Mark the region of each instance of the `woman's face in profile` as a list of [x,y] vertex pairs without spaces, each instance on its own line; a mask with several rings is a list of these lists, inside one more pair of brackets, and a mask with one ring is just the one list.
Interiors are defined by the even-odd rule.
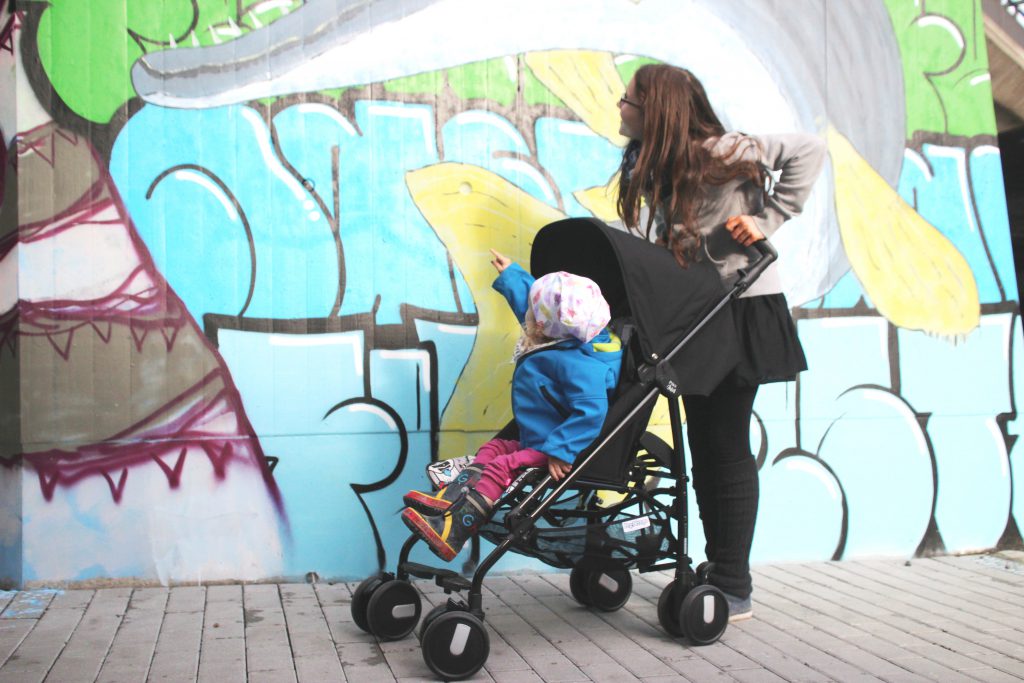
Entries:
[[642,103],[638,100],[636,92],[635,79],[631,79],[623,96],[618,103],[621,122],[619,132],[632,140],[641,140],[643,127],[643,112]]

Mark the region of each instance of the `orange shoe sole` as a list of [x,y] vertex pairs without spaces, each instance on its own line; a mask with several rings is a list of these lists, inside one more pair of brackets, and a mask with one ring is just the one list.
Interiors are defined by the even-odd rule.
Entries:
[[402,520],[409,529],[427,543],[432,552],[444,561],[449,562],[453,560],[457,554],[419,513],[411,508],[406,508],[402,514]]
[[405,505],[423,514],[437,514],[442,513],[451,507],[451,503],[441,499],[419,491],[414,490],[409,492],[402,498]]

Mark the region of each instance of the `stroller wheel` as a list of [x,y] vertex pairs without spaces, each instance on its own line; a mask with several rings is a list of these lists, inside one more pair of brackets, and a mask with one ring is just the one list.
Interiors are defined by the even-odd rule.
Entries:
[[658,600],[657,613],[659,621],[666,632],[675,637],[679,637],[683,635],[682,629],[679,622],[679,617],[683,594],[679,587],[679,582],[672,580],[663,590]]
[[367,607],[367,621],[370,633],[384,640],[395,640],[405,637],[414,630],[421,613],[421,599],[418,592],[408,581],[398,580],[391,580],[378,587],[370,598]]
[[467,611],[459,610],[444,613],[437,616],[424,629],[421,642],[422,653],[427,666],[439,677],[445,680],[458,680],[470,677],[482,668],[489,656],[489,635],[481,620]]
[[630,598],[632,586],[632,580],[630,572],[625,569],[610,569],[612,570],[593,571],[589,572],[585,583],[586,591],[592,605],[603,611],[615,611],[623,607]]
[[448,610],[448,604],[442,604],[434,607],[424,616],[420,624],[419,633],[418,631],[419,639],[422,641],[427,628],[436,618]]
[[570,576],[570,590],[573,597],[580,604],[588,607],[593,605],[587,586],[590,571],[577,567],[572,569]]
[[713,564],[709,561],[704,561],[696,566],[695,572],[697,579],[697,583],[702,584],[708,583],[708,577]]
[[697,645],[707,645],[719,640],[728,625],[729,609],[724,593],[713,585],[699,585],[690,590],[683,599],[679,611],[679,621],[683,635]]
[[386,581],[394,577],[380,572],[365,579],[358,585],[353,594],[351,604],[351,612],[353,620],[357,627],[366,632],[371,632],[367,619],[368,604],[373,593]]

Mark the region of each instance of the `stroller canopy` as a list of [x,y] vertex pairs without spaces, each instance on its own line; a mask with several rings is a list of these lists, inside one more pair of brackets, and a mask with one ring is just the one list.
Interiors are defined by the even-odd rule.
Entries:
[[[654,364],[668,355],[691,329],[709,316],[715,305],[728,296],[713,265],[703,260],[681,268],[669,251],[591,218],[570,218],[547,225],[536,234],[531,251],[531,272],[536,277],[561,270],[590,278],[598,284],[610,306],[613,320],[631,317],[636,329],[642,361]],[[725,306],[671,359],[683,393],[709,394],[738,362],[739,356],[731,307]]]

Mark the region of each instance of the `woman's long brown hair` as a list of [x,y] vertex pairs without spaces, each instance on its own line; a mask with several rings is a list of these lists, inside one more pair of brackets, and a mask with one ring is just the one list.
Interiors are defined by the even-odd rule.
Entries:
[[[688,70],[662,64],[647,64],[634,74],[636,94],[644,113],[642,141],[631,141],[624,153],[617,208],[627,228],[638,229],[641,201],[645,197],[650,207],[645,234],[649,240],[657,206],[664,204],[668,226],[667,245],[681,265],[691,261],[700,241],[700,234],[696,219],[708,185],[721,185],[739,177],[746,177],[763,187],[765,176],[757,161],[739,150],[740,145],[757,144],[747,138],[740,138],[730,151],[714,153],[705,144],[709,138],[722,136],[727,132],[712,108],[702,83]],[[682,223],[682,229],[678,231],[671,226]]]

